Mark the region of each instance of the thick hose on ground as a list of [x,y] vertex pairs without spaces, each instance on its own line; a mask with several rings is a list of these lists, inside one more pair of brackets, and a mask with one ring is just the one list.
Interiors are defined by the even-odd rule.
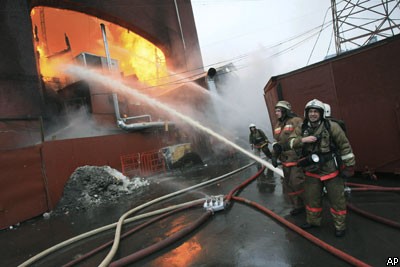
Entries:
[[109,267],[115,267],[124,266],[128,264],[132,263],[143,258],[148,255],[157,251],[173,243],[182,238],[197,228],[202,224],[212,215],[212,211],[206,211],[200,218],[190,225],[184,228],[180,231],[175,233],[163,240],[146,248],[132,254],[128,256],[115,261],[110,264]]
[[385,187],[361,187],[357,188],[352,188],[351,191],[367,191],[384,192],[400,192],[400,187],[391,187],[393,188]]
[[[91,236],[113,228],[118,224],[114,223],[93,230],[82,234],[78,236],[71,238],[56,245],[45,250],[24,262],[17,267],[23,267],[28,266],[49,254],[64,247]],[[231,172],[218,177],[212,179],[200,184],[178,191],[179,194],[193,189],[199,187],[218,181],[230,176],[243,170],[254,164],[255,163],[251,163]],[[126,219],[123,223],[133,222],[133,221],[156,215],[166,211],[170,210],[186,205],[191,202],[189,202],[178,205],[176,205],[166,208],[144,214],[136,216],[132,218]],[[156,200],[159,201],[169,197],[175,196],[177,194],[170,194],[160,198]],[[151,204],[155,203],[153,200]],[[147,204],[143,206],[148,206]]]
[[[153,223],[171,215],[175,213],[183,211],[193,207],[198,206],[204,202],[203,200],[200,200],[195,203],[190,204],[182,207],[165,213],[155,218],[151,219],[136,227],[126,232],[122,235],[121,234],[121,239],[126,237],[144,228]],[[63,267],[69,267],[74,265],[94,255],[109,246],[113,243],[113,239],[108,242],[104,243],[104,244],[99,246],[91,251],[83,255],[76,259],[69,262],[62,266]]]
[[378,186],[374,185],[364,184],[349,182],[345,182],[346,185],[348,186],[363,187],[376,188],[380,188],[383,186]]
[[353,204],[348,203],[347,206],[349,209],[366,217],[373,220],[390,226],[396,228],[400,229],[400,223],[384,218],[367,212],[354,206]]
[[[60,249],[72,244],[81,240],[100,233],[111,229],[115,227],[117,223],[113,223],[93,230],[74,237],[60,243],[45,250],[24,262],[17,266],[20,267],[25,267],[30,265],[42,258]],[[199,201],[203,202],[206,200],[204,199],[200,199],[180,204],[157,210],[143,214],[127,219],[124,223],[129,223],[138,220],[153,216],[166,212],[188,205],[195,203]]]
[[[123,223],[126,218],[135,212],[157,202],[183,193],[213,182],[217,180],[220,180],[222,178],[216,178],[211,180],[177,191],[172,193],[158,198],[148,202],[129,211],[122,215],[118,221],[115,233],[115,236],[113,245],[111,249],[107,255],[100,264],[99,267],[105,267],[109,264],[116,253],[118,249],[120,236]],[[239,171],[237,170],[234,171],[219,177],[226,177],[235,173]],[[253,164],[249,164],[246,166],[250,166]],[[243,167],[238,170],[243,169],[244,169],[244,167]]]
[[229,203],[231,200],[234,194],[241,189],[245,187],[253,181],[263,173],[266,167],[265,166],[261,168],[257,173],[246,180],[241,184],[229,192],[226,197],[227,205],[229,205]]
[[305,231],[299,227],[279,216],[270,210],[261,205],[251,201],[244,198],[233,196],[232,199],[249,205],[254,207],[270,216],[283,224],[299,234],[312,242],[317,245],[331,253],[347,262],[355,266],[364,267],[371,266],[367,264],[340,250],[332,246],[317,238],[311,234]]
[[[359,208],[358,208],[352,204],[348,203],[347,206],[349,209],[365,217],[373,220],[380,223],[396,228],[400,229],[400,223],[376,215],[365,211]],[[357,188],[352,188],[351,191],[365,191],[386,192],[399,192],[400,188],[398,187],[386,187],[373,185],[354,183],[346,182],[347,187],[348,186],[354,186]]]

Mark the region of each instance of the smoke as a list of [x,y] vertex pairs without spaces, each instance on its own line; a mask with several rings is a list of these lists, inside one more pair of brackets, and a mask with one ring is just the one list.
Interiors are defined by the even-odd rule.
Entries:
[[249,130],[248,125],[252,123],[256,124],[258,128],[262,129],[272,141],[272,129],[266,104],[264,98],[264,87],[269,79],[272,67],[265,60],[265,51],[260,49],[256,52],[251,54],[246,61],[241,62],[241,65],[236,66],[231,73],[221,74],[225,77],[221,77],[223,82],[218,82],[217,86],[218,96],[213,96],[214,100],[214,108],[218,118],[219,127],[235,134],[237,139],[248,143],[248,138]]
[[116,127],[108,129],[103,126],[105,125],[99,125],[89,114],[85,106],[81,106],[81,107],[75,110],[70,110],[64,118],[58,117],[58,121],[54,122],[46,131],[45,140],[60,140],[64,139],[77,138],[99,136],[115,133]]
[[[242,147],[248,148],[249,123],[254,123],[267,134],[270,140],[272,140],[272,130],[267,107],[265,103],[263,89],[271,75],[273,66],[269,65],[265,59],[267,53],[264,48],[260,48],[248,56],[246,60],[242,60],[239,65],[228,64],[223,68],[218,68],[218,73],[214,80],[216,85],[216,91],[211,88],[207,89],[193,82],[185,82],[185,85],[175,89],[178,95],[171,92],[164,98],[159,98],[162,102],[174,107],[178,111],[189,116],[222,135],[227,137]],[[207,107],[199,106],[200,103],[207,103]]]
[[100,84],[119,94],[129,97],[140,99],[144,101],[151,106],[161,109],[172,116],[185,122],[191,126],[223,143],[255,160],[271,169],[279,175],[283,176],[281,170],[273,168],[270,163],[254,155],[222,135],[219,134],[211,128],[206,127],[199,122],[188,116],[179,112],[174,108],[144,94],[118,81],[81,67],[71,65],[66,67],[65,71],[70,75],[75,76],[95,84]]

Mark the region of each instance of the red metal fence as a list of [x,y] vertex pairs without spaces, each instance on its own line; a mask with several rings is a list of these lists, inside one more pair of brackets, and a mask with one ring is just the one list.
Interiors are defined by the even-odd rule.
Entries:
[[130,154],[121,156],[122,173],[126,176],[131,177],[138,176],[142,177],[147,176],[161,172],[165,172],[166,168],[165,167],[165,161],[162,153],[156,150],[147,152]]

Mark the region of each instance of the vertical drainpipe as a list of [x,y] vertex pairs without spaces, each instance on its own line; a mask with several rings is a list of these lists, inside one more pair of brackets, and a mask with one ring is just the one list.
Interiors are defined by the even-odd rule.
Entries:
[[183,53],[185,62],[186,70],[187,68],[187,63],[186,50],[186,46],[185,39],[183,34],[182,25],[181,23],[179,11],[177,2],[178,1],[174,0],[174,2],[176,10],[178,22],[180,30],[180,32],[182,40],[184,50]]
[[107,37],[106,34],[105,26],[102,22],[100,25],[101,27],[102,35],[105,49],[107,65],[110,72],[111,72],[111,62],[110,55],[108,47]]
[[186,47],[185,40],[183,35],[182,26],[180,18],[179,10],[178,7],[177,2],[178,1],[174,0],[175,7],[176,9],[178,22],[180,30],[182,40],[184,49],[186,52]]

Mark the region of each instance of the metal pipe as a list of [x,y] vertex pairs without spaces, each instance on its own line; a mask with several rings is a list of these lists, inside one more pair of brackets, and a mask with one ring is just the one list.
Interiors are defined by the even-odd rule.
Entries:
[[107,39],[106,34],[105,25],[102,23],[100,24],[101,28],[102,34],[105,50],[106,56],[106,60],[109,71],[111,72],[111,61],[110,54],[109,52]]
[[148,118],[150,123],[152,121],[151,116],[152,115],[144,114],[146,115],[142,115],[130,117],[125,117],[121,119],[125,121],[133,119],[145,118]]
[[183,33],[182,26],[181,22],[180,17],[178,6],[176,0],[174,0],[175,7],[176,9],[178,22],[180,30],[182,40],[184,49],[186,52],[186,46],[184,37]]
[[[113,103],[118,127],[124,130],[131,132],[138,131],[151,128],[163,128],[165,127],[167,122],[142,122],[138,123],[126,124],[124,120],[121,118],[119,108],[117,95],[118,94],[114,93],[112,94],[113,98]],[[142,115],[145,116],[149,116],[147,115]]]

